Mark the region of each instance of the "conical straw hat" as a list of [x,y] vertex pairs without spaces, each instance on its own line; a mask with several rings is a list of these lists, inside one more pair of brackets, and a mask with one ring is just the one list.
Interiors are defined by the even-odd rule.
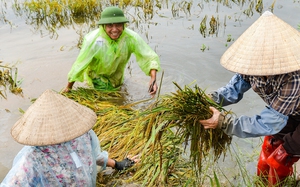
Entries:
[[18,142],[22,144],[36,146],[52,145],[65,142],[76,138],[82,135],[90,130],[96,122],[97,117],[95,113],[90,109],[77,103],[74,101],[62,95],[51,90],[46,90],[26,111],[22,117],[15,123],[11,130],[11,134],[14,139]]
[[295,29],[288,24],[277,17],[267,10],[263,15],[252,24],[224,53],[221,58],[221,65],[233,72],[237,72],[241,74],[262,76],[282,74],[299,70],[300,68],[300,32]]

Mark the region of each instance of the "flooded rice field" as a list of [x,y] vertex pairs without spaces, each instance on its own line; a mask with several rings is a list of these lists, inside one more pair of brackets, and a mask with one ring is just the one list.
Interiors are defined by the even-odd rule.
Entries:
[[[174,81],[180,85],[197,84],[208,92],[226,84],[233,74],[225,69],[220,64],[220,58],[226,49],[265,11],[270,10],[277,16],[295,28],[300,29],[300,1],[296,0],[277,1],[273,0],[249,1],[212,0],[170,1],[154,1],[143,8],[144,2],[136,6],[123,4],[125,15],[130,21],[128,27],[139,33],[160,56],[161,64],[164,73],[162,78],[162,71],[158,73],[158,79],[162,79],[161,83],[161,94],[169,93],[175,90]],[[79,46],[84,35],[95,28],[101,11],[105,7],[112,3],[103,1],[99,7],[89,11],[87,15],[74,17],[63,11],[64,19],[53,16],[45,17],[35,13],[25,6],[24,1],[15,0],[11,2],[0,0],[1,5],[0,12],[0,56],[1,64],[16,67],[18,71],[18,79],[23,92],[23,96],[15,95],[7,92],[7,99],[0,98],[0,181],[4,178],[11,166],[14,157],[23,146],[15,142],[10,135],[10,129],[21,115],[30,105],[32,99],[36,98],[47,89],[52,89],[58,91],[62,90],[67,84],[67,75],[79,52]],[[128,103],[150,97],[147,92],[148,79],[139,68],[133,56],[127,68],[123,89],[127,91],[126,102]],[[244,160],[245,166],[250,175],[254,175],[256,170],[256,164],[259,152],[260,138],[254,138],[244,139],[234,138],[232,146]],[[262,100],[250,90],[242,102],[229,108],[238,115],[252,115],[258,113],[264,106]],[[235,158],[229,155],[225,162],[220,162],[220,167],[227,168],[228,176],[234,178],[239,176],[238,172],[234,169],[237,165]],[[76,83],[75,87],[83,84]]]

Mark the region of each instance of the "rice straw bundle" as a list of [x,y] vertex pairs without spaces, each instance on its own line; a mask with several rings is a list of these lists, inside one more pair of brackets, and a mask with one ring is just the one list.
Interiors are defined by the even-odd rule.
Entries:
[[160,141],[159,146],[154,144],[156,135],[160,127],[151,129],[153,136],[148,139],[142,133],[149,122],[153,122],[152,119],[156,111],[146,111],[142,112],[137,110],[133,110],[125,106],[119,106],[102,101],[98,98],[108,98],[107,95],[112,93],[100,92],[82,88],[77,89],[65,94],[68,97],[87,106],[94,108],[98,116],[98,120],[93,129],[97,134],[101,144],[102,149],[107,150],[109,153],[111,158],[122,159],[128,155],[133,155],[140,154],[142,161],[131,169],[136,171],[133,176],[126,180],[126,175],[121,175],[118,173],[114,173],[113,176],[109,175],[104,176],[99,172],[97,186],[107,186],[109,183],[118,184],[126,182],[129,183],[141,183],[148,186],[155,185],[163,186],[163,184],[172,184],[172,186],[182,186],[188,181],[193,184],[193,170],[190,170],[192,164],[181,156],[183,151],[179,138],[175,136],[174,132],[170,131],[166,131]]
[[223,152],[225,156],[227,146],[229,146],[231,142],[232,138],[224,133],[221,129],[211,129],[207,130],[200,124],[199,120],[206,119],[210,118],[212,115],[209,106],[213,106],[219,110],[225,110],[214,102],[196,85],[194,90],[193,90],[187,86],[183,89],[176,83],[174,83],[178,88],[177,92],[170,95],[165,95],[161,97],[159,103],[154,103],[157,107],[153,109],[163,108],[161,118],[162,121],[168,121],[166,128],[173,128],[176,132],[177,136],[179,136],[184,139],[185,147],[190,144],[190,156],[192,160],[195,164],[195,169],[199,170],[198,174],[201,173],[202,165],[202,160],[205,158],[213,151],[214,160],[216,161],[220,157]]
[[[108,102],[107,98],[116,96],[119,97],[118,93],[102,92],[81,88],[65,94],[67,96],[93,109],[98,114],[98,119],[93,129],[98,136],[102,149],[107,150],[111,158],[122,159],[127,156],[139,154],[141,159],[140,163],[135,165],[124,173],[115,173],[112,175],[105,175],[99,173],[97,186],[105,186],[109,184],[114,185],[128,183],[138,183],[143,186],[197,186],[202,182],[203,178],[201,178],[202,159],[206,158],[211,149],[213,149],[216,161],[226,150],[226,146],[230,145],[231,139],[219,130],[205,130],[199,123],[199,119],[209,118],[211,116],[208,106],[212,105],[221,110],[221,108],[208,99],[204,92],[197,87],[195,92],[188,88],[182,89],[175,83],[179,89],[174,95],[164,95],[158,100],[143,111],[130,109],[134,104],[123,105],[119,106],[115,104]],[[190,143],[190,156],[182,145],[186,146]],[[135,171],[132,176],[128,178],[129,171]],[[188,160],[188,155],[192,158]]]

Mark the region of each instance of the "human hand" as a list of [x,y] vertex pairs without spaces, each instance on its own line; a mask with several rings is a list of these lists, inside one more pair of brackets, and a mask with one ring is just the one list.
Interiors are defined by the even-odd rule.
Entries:
[[140,160],[139,155],[135,155],[135,156],[128,155],[127,159],[128,157],[129,159],[135,161],[133,162],[138,163]]
[[128,158],[128,157],[121,161],[116,161],[115,159],[115,164],[114,168],[118,170],[123,170],[127,169],[131,167],[136,163],[140,161],[140,158],[139,160],[138,155],[135,156],[131,158]]
[[208,119],[204,120],[199,120],[202,125],[203,125],[205,129],[212,129],[210,128],[215,129],[217,126],[218,128],[219,118],[219,117],[221,113],[220,111],[213,107],[209,107],[209,108],[213,113],[212,117]]
[[134,165],[134,161],[128,158],[125,158],[125,159],[121,161],[116,161],[115,159],[115,164],[114,168],[118,170],[124,170],[128,168],[129,168]]
[[65,93],[66,93],[70,92],[71,88],[67,87],[65,88],[60,92]]
[[156,93],[158,87],[157,86],[155,78],[152,82],[152,79],[149,84],[149,88],[148,91],[153,98]]
[[72,88],[75,82],[68,82],[67,86],[66,87],[62,92],[65,93],[70,92],[71,89],[72,91]]

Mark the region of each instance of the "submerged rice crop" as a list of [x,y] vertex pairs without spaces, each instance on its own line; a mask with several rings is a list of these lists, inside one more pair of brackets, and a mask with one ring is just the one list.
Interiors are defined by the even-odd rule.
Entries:
[[[6,92],[8,89],[11,93],[19,95],[22,95],[22,88],[17,85],[18,81],[17,80],[17,68],[15,68],[3,65],[0,65],[0,99],[1,97],[5,99],[7,98]],[[2,62],[1,60],[0,63]]]

